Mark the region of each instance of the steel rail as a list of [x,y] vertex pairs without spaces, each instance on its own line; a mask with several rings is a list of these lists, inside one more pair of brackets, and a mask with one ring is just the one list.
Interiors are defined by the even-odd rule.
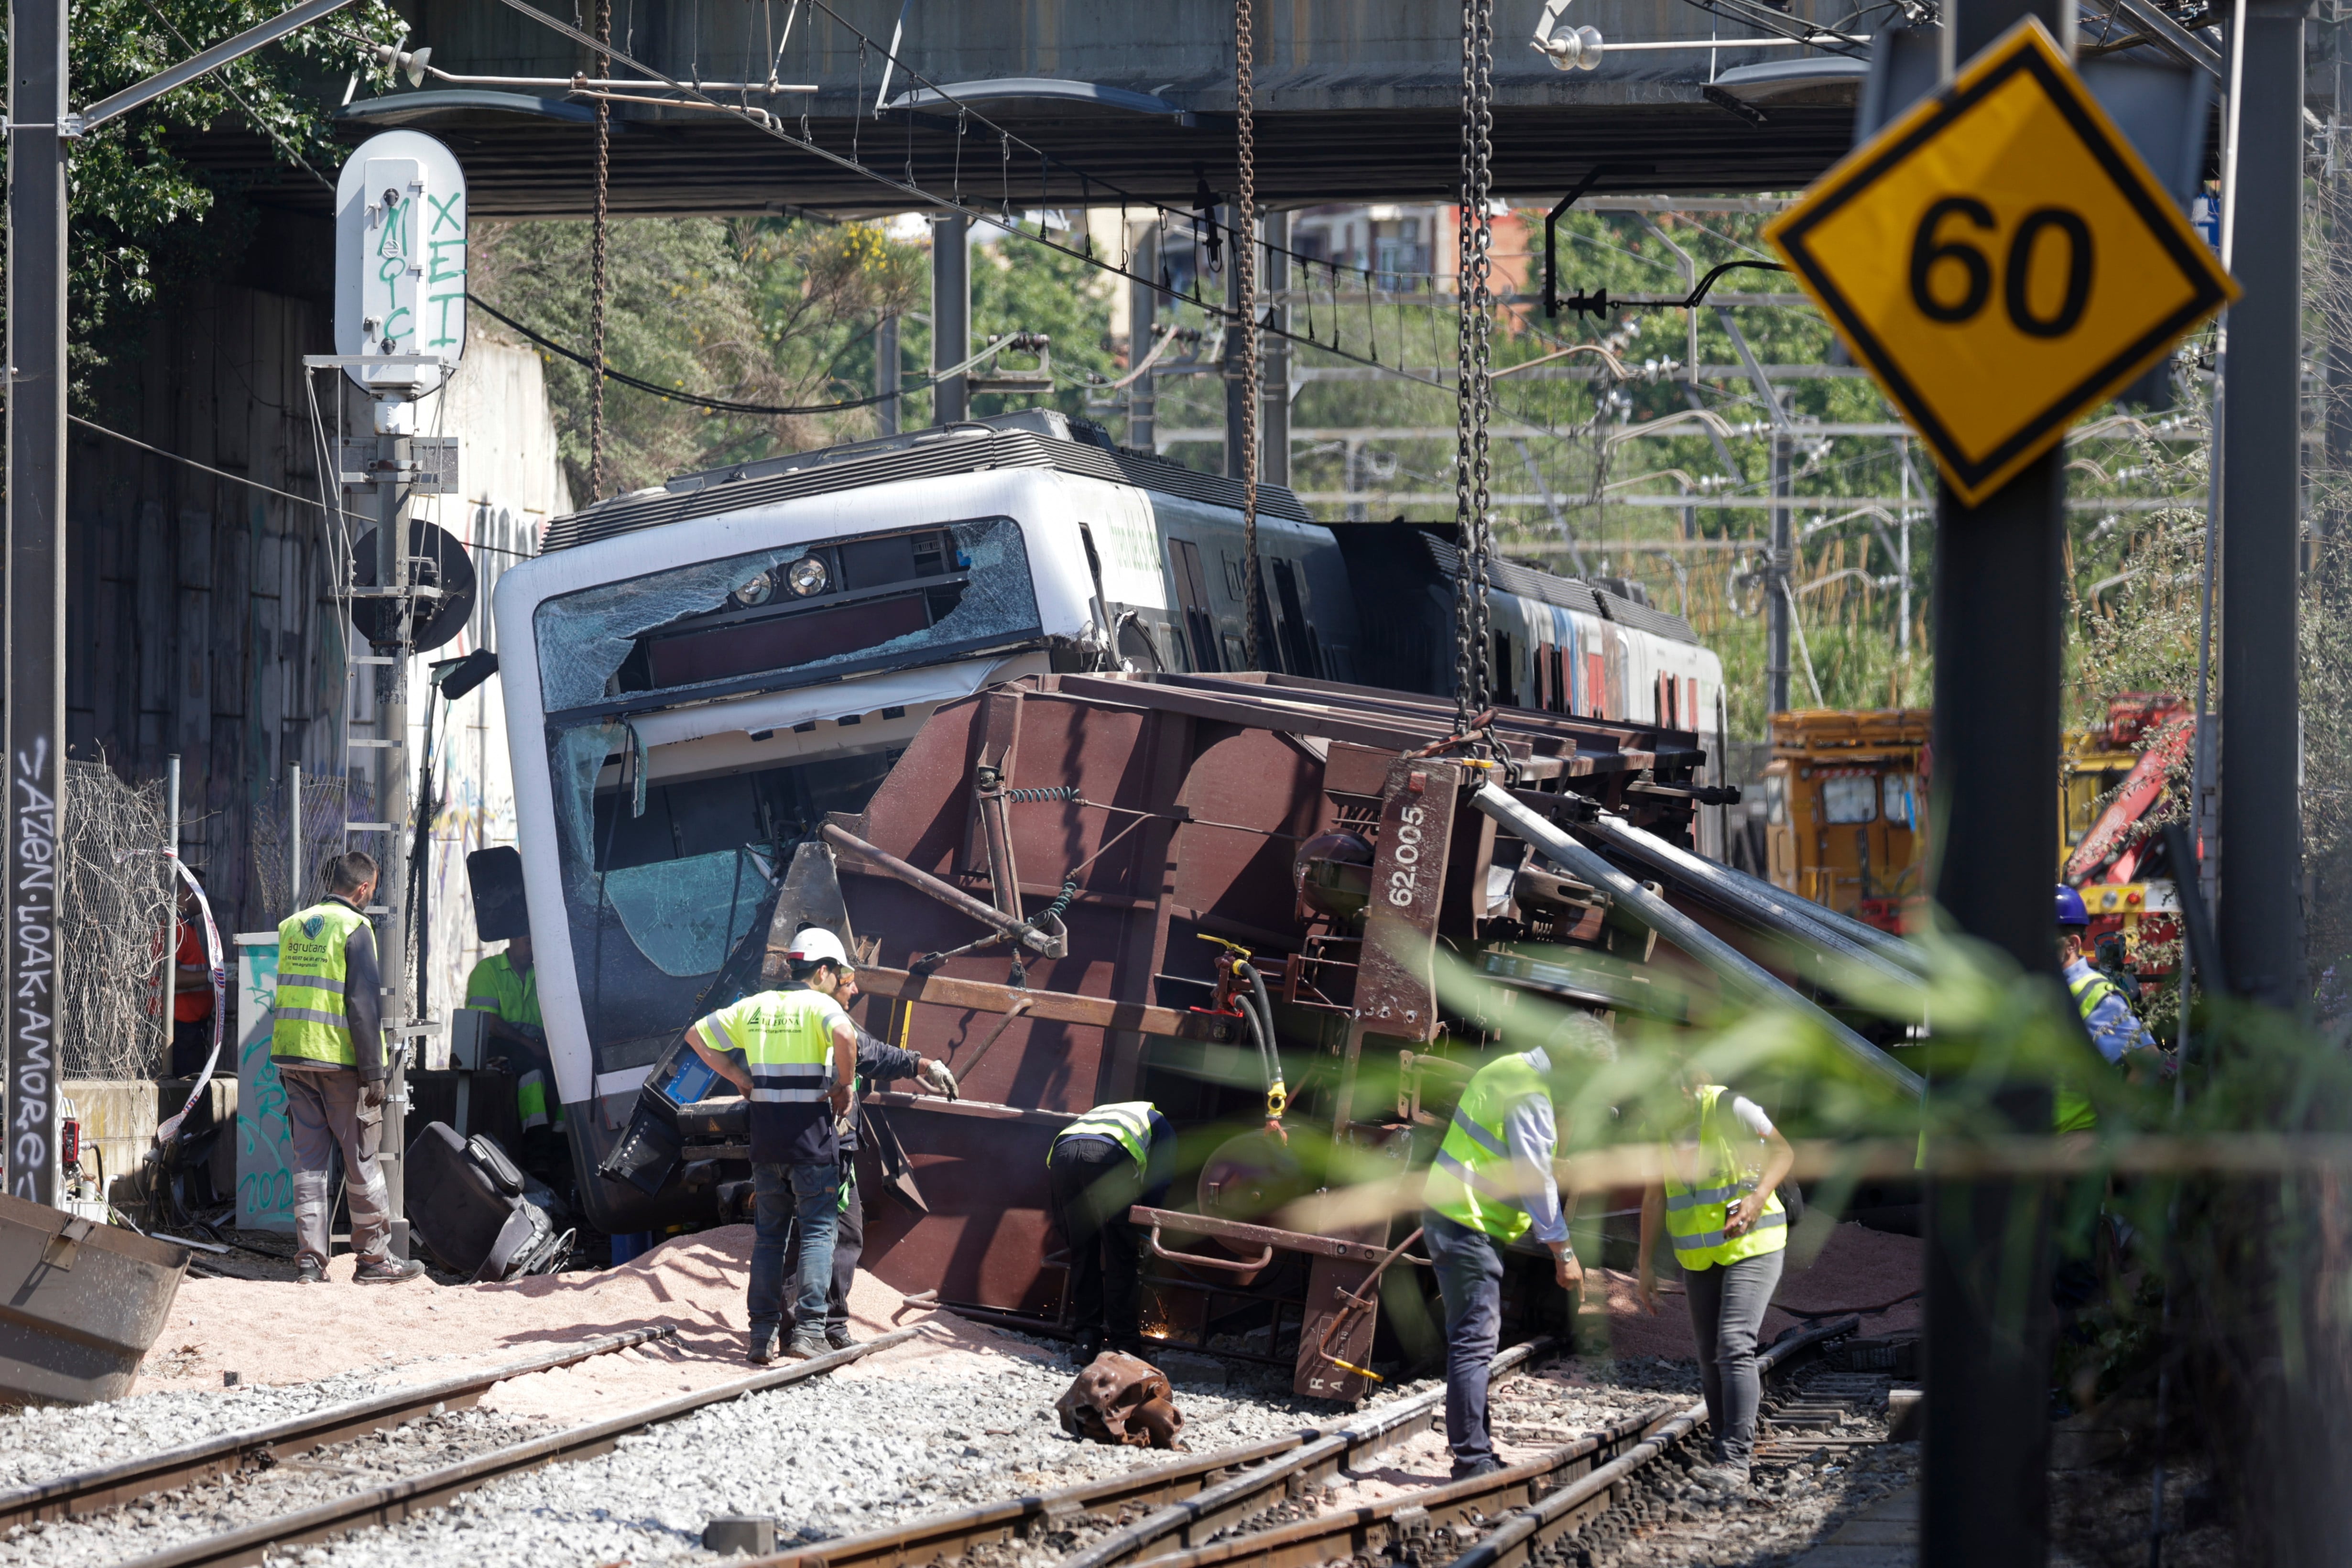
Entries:
[[[1139,1505],[1159,1505],[1155,1512],[1108,1539],[1125,1545],[1101,1561],[1113,1562],[1168,1535],[1205,1535],[1261,1508],[1263,1496],[1404,1440],[1442,1419],[1443,1388],[1381,1407],[1369,1418],[1335,1429],[1310,1428],[1258,1443],[1223,1449],[1174,1464],[924,1518],[890,1529],[830,1541],[745,1563],[744,1568],[916,1568],[958,1557],[976,1547],[1013,1539],[1064,1519]],[[1549,1348],[1551,1341],[1541,1339],[1501,1352],[1489,1365],[1493,1376],[1517,1369]],[[1095,1559],[1107,1543],[1099,1543],[1062,1566]]]
[[[1511,1514],[1448,1564],[1448,1568],[1526,1568],[1544,1547],[1573,1532],[1619,1501],[1631,1477],[1680,1442],[1707,1418],[1704,1401],[1690,1405],[1614,1460]],[[1759,1370],[1768,1373],[1780,1369],[1786,1362],[1858,1328],[1858,1318],[1850,1318],[1791,1337],[1759,1354]]]
[[357,1529],[396,1523],[499,1479],[555,1463],[575,1461],[613,1450],[623,1436],[743,1395],[764,1392],[835,1370],[877,1351],[905,1342],[921,1331],[919,1325],[794,1364],[741,1377],[593,1423],[488,1452],[433,1471],[361,1490],[342,1499],[273,1517],[119,1564],[117,1568],[220,1568],[263,1562],[278,1547],[323,1540]]
[[[1629,1476],[1658,1458],[1705,1418],[1704,1403],[1680,1410],[1662,1405],[1493,1474],[1403,1493],[1380,1501],[1143,1560],[1138,1568],[1213,1568],[1244,1563],[1252,1568],[1306,1568],[1378,1552],[1428,1526],[1468,1519],[1502,1521],[1486,1542],[1517,1531],[1499,1549],[1512,1554],[1491,1565],[1470,1563],[1483,1541],[1450,1568],[1502,1568],[1528,1561],[1528,1543],[1546,1544],[1610,1506]],[[1790,1368],[1827,1343],[1856,1331],[1859,1319],[1851,1318],[1787,1337],[1759,1353],[1759,1370],[1769,1375]]]
[[0,1531],[26,1523],[87,1514],[242,1468],[260,1458],[282,1458],[320,1446],[340,1444],[444,1408],[468,1408],[498,1383],[578,1363],[593,1357],[675,1336],[674,1326],[664,1324],[565,1346],[530,1358],[336,1405],[266,1426],[237,1430],[170,1450],[76,1473],[0,1494]]

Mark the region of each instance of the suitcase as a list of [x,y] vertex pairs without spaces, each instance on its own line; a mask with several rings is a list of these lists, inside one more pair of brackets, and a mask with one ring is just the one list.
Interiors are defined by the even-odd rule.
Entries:
[[508,1279],[551,1268],[568,1253],[572,1234],[557,1227],[557,1202],[552,1194],[517,1167],[496,1140],[485,1134],[464,1140],[446,1123],[434,1121],[422,1130],[407,1150],[406,1205],[412,1234],[425,1244],[446,1268],[480,1282]]

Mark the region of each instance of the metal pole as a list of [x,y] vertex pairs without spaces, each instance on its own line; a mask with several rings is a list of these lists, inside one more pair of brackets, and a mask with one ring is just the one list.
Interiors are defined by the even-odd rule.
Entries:
[[[2054,976],[2053,895],[2061,700],[2064,451],[2058,447],[1972,510],[1948,494],[1939,498],[1934,595],[1935,898],[1956,929],[2003,952],[2029,974]],[[1919,1539],[1921,1568],[2042,1567],[2049,1558],[2050,1199],[2046,1183],[1929,1179],[1926,1190],[1927,1407]],[[2038,15],[2072,53],[2072,7],[2043,0],[1961,0],[1946,10],[1947,74],[2027,15]],[[2011,1085],[1996,1090],[1993,1103],[2017,1133],[2047,1136],[2053,1122],[2048,1088]]]
[[289,768],[289,917],[303,909],[303,894],[308,873],[305,862],[308,851],[302,801],[302,769],[298,763]]
[[[1128,446],[1147,452],[1156,451],[1156,372],[1146,372],[1130,384],[1128,394]],[[1157,335],[1158,289],[1149,282],[1130,281],[1129,303],[1129,365],[1131,370],[1148,353]],[[1139,279],[1158,279],[1160,263],[1160,231],[1157,222],[1143,226],[1139,237],[1132,243],[1130,270]]]
[[1767,570],[1768,625],[1768,710],[1772,714],[1790,710],[1790,658],[1791,597],[1788,585],[1794,552],[1791,508],[1778,503],[1789,491],[1789,447],[1786,436],[1776,428],[1771,438],[1769,467],[1770,491],[1776,502],[1770,517],[1770,559]]
[[901,426],[898,393],[902,390],[898,316],[886,316],[877,325],[876,334],[877,375],[876,393],[880,401],[876,405],[878,434],[886,437],[899,434]]
[[945,425],[970,418],[970,398],[965,374],[941,377],[939,373],[962,363],[971,353],[971,308],[968,219],[960,214],[933,218],[931,265],[932,310],[931,360],[933,374],[933,425]]
[[1245,332],[1241,323],[1240,249],[1250,238],[1234,230],[1235,207],[1224,205],[1215,208],[1217,220],[1226,233],[1224,261],[1224,303],[1229,312],[1223,341],[1223,376],[1224,394],[1224,473],[1236,480],[1243,477],[1244,412],[1246,396],[1244,359]]
[[[2227,395],[2222,405],[2219,783],[2219,969],[2233,994],[2284,1014],[2307,1010],[2310,993],[2304,931],[2298,619],[2302,389],[2305,7],[2274,0],[2248,0],[2242,35],[2231,265],[2245,292],[2230,310]],[[2352,1529],[2352,1501],[2335,1473],[2347,1432],[2339,1391],[2349,1350],[2342,1326],[2313,1309],[2340,1275],[2344,1225],[2329,1207],[2330,1182],[2290,1177],[2232,1194],[2259,1234],[2255,1279],[2241,1282],[2268,1320],[2232,1335],[2240,1352],[2259,1343],[2247,1393],[2245,1510],[2261,1520],[2252,1540],[2263,1561],[2293,1568],[2340,1563]]]
[[2303,11],[2265,2],[2248,6],[2232,261],[2245,296],[2231,309],[2231,383],[2223,411],[2221,689],[2227,711],[2220,737],[2219,836],[2226,849],[2220,870],[2218,931],[2224,970],[2242,994],[2276,1008],[2292,1011],[2305,995],[2299,795],[2298,568],[2300,470]]
[[[1269,331],[1262,343],[1263,380],[1259,426],[1261,435],[1260,479],[1263,484],[1286,486],[1290,483],[1290,356],[1286,339]],[[1287,328],[1288,310],[1280,298],[1289,285],[1287,266],[1288,213],[1275,211],[1265,214],[1261,225],[1265,245],[1261,298],[1265,300],[1265,318],[1270,327],[1279,330]]]
[[1897,437],[1899,479],[1903,505],[1899,512],[1898,537],[1899,618],[1896,650],[1907,660],[1911,646],[1912,601],[1911,514],[1911,466],[1907,452],[1907,437]]
[[57,997],[60,994],[57,853],[63,829],[65,517],[67,166],[60,121],[67,108],[67,0],[10,0],[7,290],[5,728],[9,780],[6,837],[8,1026],[5,1148],[6,1189],[17,1197],[49,1205],[56,1197]]
[[384,623],[394,640],[375,648],[393,661],[378,669],[378,736],[390,744],[377,748],[381,820],[389,824],[376,896],[383,916],[377,929],[387,1038],[393,1066],[387,1087],[380,1161],[389,1195],[392,1256],[408,1257],[409,1227],[404,1216],[405,1074],[401,1052],[409,1037],[413,993],[407,962],[411,805],[406,757],[411,619],[405,491],[413,466],[414,404],[402,397],[386,397],[374,403],[379,462],[376,582],[392,592]]
[[178,903],[180,881],[175,869],[180,840],[182,769],[179,754],[167,754],[165,772],[166,794],[166,847],[168,853],[165,873],[172,901],[166,916],[165,951],[162,974],[160,1015],[167,1068],[175,1028],[174,1012],[177,984],[179,931]]

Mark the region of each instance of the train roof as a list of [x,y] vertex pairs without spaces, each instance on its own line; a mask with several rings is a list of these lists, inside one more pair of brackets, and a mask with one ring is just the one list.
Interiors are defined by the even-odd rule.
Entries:
[[[1686,619],[1587,582],[1496,559],[1489,564],[1489,582],[1495,586],[1518,596],[1595,616],[1675,641],[1696,644],[1700,640]],[[1455,546],[1424,531],[1421,535],[1438,571],[1450,581],[1458,574],[1459,552]]]
[[[550,552],[671,523],[848,489],[1010,468],[1040,468],[1122,484],[1239,511],[1244,496],[1242,481],[1193,469],[1111,443],[1094,428],[1050,410],[1029,410],[686,475],[669,480],[663,489],[622,495],[551,521],[542,533],[542,551]],[[1287,487],[1260,483],[1257,510],[1264,515],[1307,524],[1315,521]]]

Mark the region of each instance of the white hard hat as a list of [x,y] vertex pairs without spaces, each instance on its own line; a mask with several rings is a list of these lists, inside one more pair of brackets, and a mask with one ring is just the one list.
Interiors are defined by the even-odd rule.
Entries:
[[848,957],[839,939],[829,930],[817,926],[804,928],[794,937],[786,956],[793,963],[831,963],[844,969],[851,968]]

